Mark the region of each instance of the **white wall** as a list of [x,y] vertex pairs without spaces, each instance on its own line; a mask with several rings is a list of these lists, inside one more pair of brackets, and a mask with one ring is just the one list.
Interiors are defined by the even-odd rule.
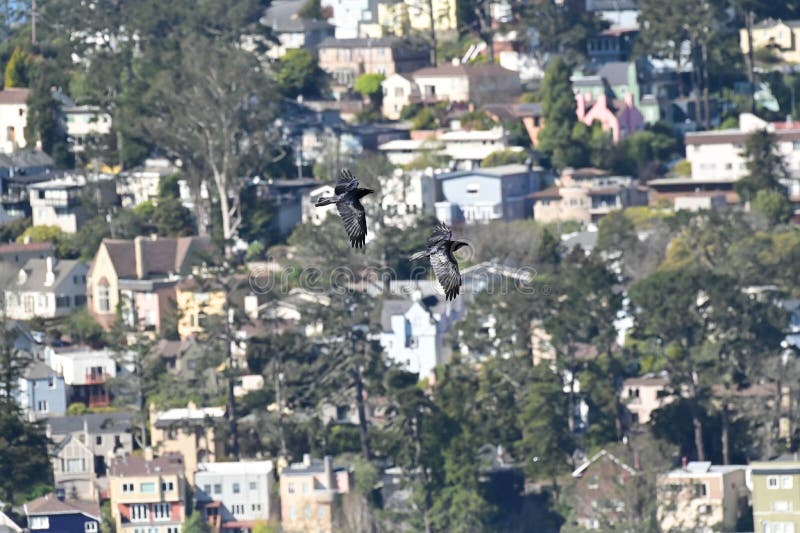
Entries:
[[[196,497],[199,501],[213,500],[222,502],[227,510],[231,512],[237,520],[267,520],[270,516],[270,497],[274,481],[271,461],[256,461],[252,462],[226,463],[200,463],[195,477]],[[234,484],[238,484],[239,493],[234,493]],[[216,492],[214,488],[220,488],[221,492]],[[251,489],[251,484],[255,484],[255,488]]]
[[[0,150],[4,153],[12,153],[18,148],[22,148],[26,147],[25,132],[27,125],[27,104],[0,104]],[[9,127],[13,127],[13,141],[9,135]]]
[[432,320],[430,315],[419,303],[415,303],[404,315],[396,315],[391,317],[391,332],[384,332],[381,337],[381,343],[386,351],[389,358],[411,372],[419,373],[420,380],[427,377],[437,364],[445,363],[442,347],[441,336],[437,322]]
[[67,385],[81,385],[85,384],[87,373],[94,367],[102,367],[105,377],[116,377],[116,364],[111,351],[107,349],[99,350],[92,350],[88,348],[84,350],[65,350],[60,353],[51,348],[46,348],[45,353],[46,361],[51,368],[62,374]]

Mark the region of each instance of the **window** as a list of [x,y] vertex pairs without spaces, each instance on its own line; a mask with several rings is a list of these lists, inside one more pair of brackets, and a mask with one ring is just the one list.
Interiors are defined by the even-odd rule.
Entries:
[[768,476],[767,479],[767,485],[768,489],[778,489],[779,487],[779,476]]
[[55,384],[55,380],[54,376],[48,376],[48,386],[50,389],[54,389],[56,388]]
[[261,511],[261,504],[253,504],[251,505],[251,509],[254,513],[255,512]]
[[780,485],[782,489],[789,489],[793,488],[793,480],[792,476],[788,475],[781,475],[780,480]]
[[795,533],[794,524],[791,522],[764,522],[764,533]]
[[693,486],[693,493],[694,497],[703,497],[707,495],[707,489],[706,484],[702,483],[694,483]]
[[[74,306],[77,307],[84,306],[86,303],[86,296],[84,295],[75,295],[74,298]],[[69,306],[67,303],[67,307]]]
[[109,289],[108,285],[100,284],[98,287],[98,310],[101,312],[110,312],[110,306]]
[[702,505],[698,507],[698,513],[702,515],[705,514],[711,514],[712,510],[710,505]]
[[326,510],[324,506],[319,506],[318,509],[318,518],[325,518],[326,514]]
[[12,126],[8,126],[7,129],[7,140],[11,142],[15,142],[15,128]]
[[[175,490],[174,489],[174,483],[171,481],[167,482],[162,482],[162,491],[166,492]],[[208,493],[207,487],[209,486],[206,486],[206,492]]]
[[238,483],[233,483],[232,489],[234,494],[239,494],[240,492],[240,484]]
[[153,504],[153,520],[171,520],[171,504],[163,502],[159,503]]
[[310,505],[305,505],[303,509],[303,513],[304,517],[308,518],[312,516],[312,511]]
[[303,494],[309,494],[310,490],[309,484],[307,483],[303,483]]
[[24,311],[28,313],[32,313],[34,308],[34,301],[33,296],[25,296],[24,295],[23,300]]
[[597,489],[599,486],[599,481],[597,476],[591,476],[589,479],[587,486],[588,489]]
[[180,526],[176,526],[172,527],[168,527],[167,529],[167,533],[180,533]]
[[290,518],[295,519],[296,517],[296,509],[294,506],[290,506],[289,509],[289,514]]
[[789,512],[793,509],[790,501],[784,501],[778,500],[780,501],[774,501],[772,505],[772,510],[775,512]]
[[466,192],[469,194],[477,194],[479,191],[479,184],[475,183],[471,183],[466,186]]
[[288,483],[288,493],[290,494],[294,494],[295,492],[295,490],[294,483],[289,482],[291,483]]
[[49,529],[49,517],[45,516],[35,516],[30,518],[30,529],[34,530],[41,529]]
[[47,305],[47,299],[46,295],[40,294],[38,297],[38,307],[41,308],[45,308]]
[[122,485],[122,489],[123,493],[127,493],[135,491],[134,490],[134,485],[131,483],[123,483]]
[[250,483],[249,481],[249,490],[254,491],[252,490],[257,490],[257,482],[255,482],[251,481]]
[[144,483],[140,483],[140,492],[144,494],[152,494],[156,492],[156,484],[153,482],[148,482]]
[[149,517],[148,508],[147,504],[134,504],[130,506],[130,520],[133,522],[138,522],[147,521]]
[[48,410],[48,402],[44,400],[40,400],[37,404],[37,410],[40,412],[47,412]]
[[222,492],[221,484],[214,484],[214,493],[217,494],[221,494]]
[[97,437],[96,435],[96,445],[102,445],[102,436],[98,435]]
[[96,533],[98,530],[98,523],[94,521],[89,521],[85,522],[84,527],[85,533]]

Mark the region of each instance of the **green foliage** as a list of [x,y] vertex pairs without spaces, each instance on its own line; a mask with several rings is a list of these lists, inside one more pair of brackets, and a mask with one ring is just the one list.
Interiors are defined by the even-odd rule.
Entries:
[[720,124],[718,129],[722,130],[729,129],[738,129],[739,123],[738,117],[731,116],[724,119]]
[[5,405],[0,411],[0,447],[3,451],[0,455],[0,491],[3,501],[21,504],[34,494],[41,495],[43,485],[52,485],[50,460],[47,451],[47,437],[39,426],[23,421],[17,410]]
[[377,109],[380,108],[382,97],[382,88],[381,83],[385,80],[385,76],[382,74],[362,74],[355,80],[353,88],[356,92],[360,93],[363,97],[368,98],[373,108]]
[[17,46],[12,54],[6,65],[5,70],[4,88],[19,88],[28,86],[28,59],[26,54]]
[[422,105],[413,103],[404,105],[400,112],[399,117],[402,120],[409,120],[415,118],[422,108]]
[[540,93],[542,99],[543,121],[544,125],[538,136],[539,148],[549,155],[553,166],[560,169],[569,166],[577,167],[584,166],[587,161],[587,148],[585,143],[588,139],[585,126],[577,121],[576,104],[572,91],[571,76],[571,69],[568,63],[558,56],[550,64],[547,68]]
[[539,37],[539,46],[542,51],[566,57],[571,61],[579,60],[585,56],[587,48],[587,39],[604,29],[609,24],[595,14],[586,10],[584,4],[579,0],[564,0],[563,2],[547,1],[522,4],[517,8],[525,27],[535,28]]
[[481,163],[481,167],[490,167],[511,164],[518,164],[525,163],[528,157],[527,153],[523,151],[506,150],[504,150],[493,152],[484,158]]
[[435,112],[430,107],[424,107],[415,115],[412,121],[412,126],[414,130],[429,130],[437,128],[437,120]]
[[185,533],[212,533],[213,531],[210,525],[205,519],[202,512],[198,511],[194,511],[183,524],[182,529]]
[[81,309],[71,314],[68,319],[66,331],[74,342],[79,343],[86,343],[93,346],[97,346],[103,344],[105,340],[105,330],[86,309]]
[[747,174],[735,184],[736,190],[744,201],[752,200],[760,190],[771,190],[786,193],[781,181],[789,178],[789,172],[783,157],[779,151],[776,137],[774,133],[763,130],[754,132],[746,139],[743,151],[743,156],[746,161]]
[[794,211],[793,207],[785,195],[773,190],[768,190],[762,189],[757,192],[755,197],[751,203],[751,207],[754,211],[759,212],[765,215],[771,224],[776,224],[788,222],[792,216]]
[[32,222],[31,218],[22,218],[10,221],[0,226],[0,243],[6,243],[15,241],[31,226]]
[[461,127],[467,130],[488,130],[497,126],[497,124],[484,110],[478,110],[474,111],[470,111],[461,115],[460,119]]
[[[289,98],[294,98],[300,95],[307,98],[312,98],[321,96],[326,88],[327,80],[325,73],[320,69],[316,55],[309,50],[301,49],[292,49],[286,51],[285,55],[278,60],[276,67],[275,78],[282,93]],[[312,2],[316,0],[308,0]]]
[[22,234],[17,237],[16,241],[19,243],[25,242],[28,238],[32,242],[45,242],[50,241],[56,243],[65,238],[65,235],[59,227],[54,225],[41,225],[37,226],[29,226]]
[[66,131],[62,124],[60,104],[52,95],[52,87],[60,85],[64,78],[63,71],[51,62],[46,60],[41,60],[36,63],[31,75],[31,91],[28,100],[27,126],[24,133],[27,146],[35,146],[37,141],[41,141],[42,150],[51,155],[56,165],[63,167],[70,167],[74,165],[74,156],[69,152]]
[[76,402],[70,404],[67,409],[67,416],[81,416],[88,413],[89,411],[88,407],[84,403],[80,402]]
[[306,1],[297,13],[298,17],[303,19],[320,20],[324,20],[323,12],[321,4],[321,0],[306,0]]
[[672,173],[678,176],[691,176],[691,164],[687,159],[682,159],[675,164],[672,168]]

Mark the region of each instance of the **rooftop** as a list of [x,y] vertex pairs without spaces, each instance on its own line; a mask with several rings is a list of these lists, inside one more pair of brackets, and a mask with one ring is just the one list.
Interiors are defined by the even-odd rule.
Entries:
[[25,371],[24,378],[30,380],[41,380],[49,378],[51,376],[57,376],[58,374],[51,368],[41,361],[35,360]]
[[225,416],[225,407],[204,407],[198,408],[192,405],[186,408],[175,408],[160,412],[155,414],[155,427],[167,427],[177,422],[184,422],[188,421],[201,422],[208,418],[213,419],[218,419]]
[[[18,273],[17,280],[12,280],[13,284],[8,290],[27,291],[40,291],[45,292],[54,291],[65,281],[74,275],[85,275],[88,270],[88,265],[77,260],[64,260],[33,258],[28,260],[20,270],[23,274]],[[47,283],[47,268],[48,260],[52,266],[53,278],[52,283]]]
[[[209,239],[202,237],[179,237],[175,238],[142,238],[142,247],[144,258],[144,264],[148,275],[155,274],[161,275],[183,271],[194,250],[203,254],[210,250]],[[101,246],[106,246],[109,256],[119,278],[136,278],[136,254],[134,240],[104,239]]]
[[[528,167],[524,164],[508,164],[492,167],[482,167],[477,169],[444,173],[436,175],[436,179],[443,180],[477,175],[479,176],[498,177],[502,178],[529,173]],[[535,166],[533,170],[539,170]]]
[[102,517],[99,505],[94,502],[89,502],[69,499],[62,501],[58,499],[54,493],[51,493],[35,499],[29,502],[24,505],[26,516],[82,513],[89,516],[99,521]]
[[49,241],[43,242],[19,243],[13,243],[0,245],[0,255],[42,251],[50,252],[54,252],[55,249],[53,243]]
[[83,431],[85,426],[90,434],[107,433],[119,434],[130,430],[132,423],[132,414],[127,412],[111,412],[109,413],[98,413],[79,416],[70,416],[49,418],[47,424],[50,431],[53,435],[61,435]]
[[413,72],[413,77],[441,77],[456,76],[479,77],[490,77],[500,75],[519,76],[516,72],[504,68],[496,64],[481,64],[477,65],[461,64],[456,65],[450,64],[446,64],[435,67],[427,67]]
[[9,89],[0,90],[0,105],[15,105],[26,104],[28,97],[30,94],[30,89],[24,88],[7,88]]
[[394,46],[402,43],[403,41],[396,37],[364,38],[336,39],[338,38],[328,37],[319,44],[317,48],[360,48],[389,47]]
[[748,465],[712,465],[712,463],[707,461],[701,462],[695,461],[691,461],[684,467],[675,469],[667,473],[667,477],[690,477],[702,475],[721,475],[740,470],[746,470]]
[[268,473],[272,472],[274,466],[272,461],[249,461],[227,462],[199,463],[197,467],[197,473],[206,472],[220,474],[245,474]]
[[155,474],[184,474],[185,470],[183,455],[176,453],[169,453],[148,461],[142,456],[126,454],[125,456],[113,458],[109,466],[109,475],[113,477],[118,477],[137,476]]

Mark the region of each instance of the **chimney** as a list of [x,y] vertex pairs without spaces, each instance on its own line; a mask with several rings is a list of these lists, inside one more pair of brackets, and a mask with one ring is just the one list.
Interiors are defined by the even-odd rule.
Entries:
[[144,455],[145,461],[153,461],[154,457],[153,451],[152,447],[148,446],[144,449]]
[[306,466],[310,466],[311,464],[311,458],[310,454],[306,453],[307,454],[303,454],[303,464]]
[[45,274],[45,283],[44,281],[45,286],[52,286],[55,280],[54,269],[53,271],[54,265],[54,259],[51,255],[45,258],[46,273]]
[[329,454],[324,457],[324,472],[326,481],[328,485],[327,488],[331,490],[334,486],[334,480],[333,471],[332,458]]
[[143,243],[145,238],[141,236],[134,237],[135,259],[136,275],[138,279],[144,279],[147,274]]
[[688,457],[684,456],[682,458],[682,468],[685,469],[686,469],[687,465],[687,458]]

